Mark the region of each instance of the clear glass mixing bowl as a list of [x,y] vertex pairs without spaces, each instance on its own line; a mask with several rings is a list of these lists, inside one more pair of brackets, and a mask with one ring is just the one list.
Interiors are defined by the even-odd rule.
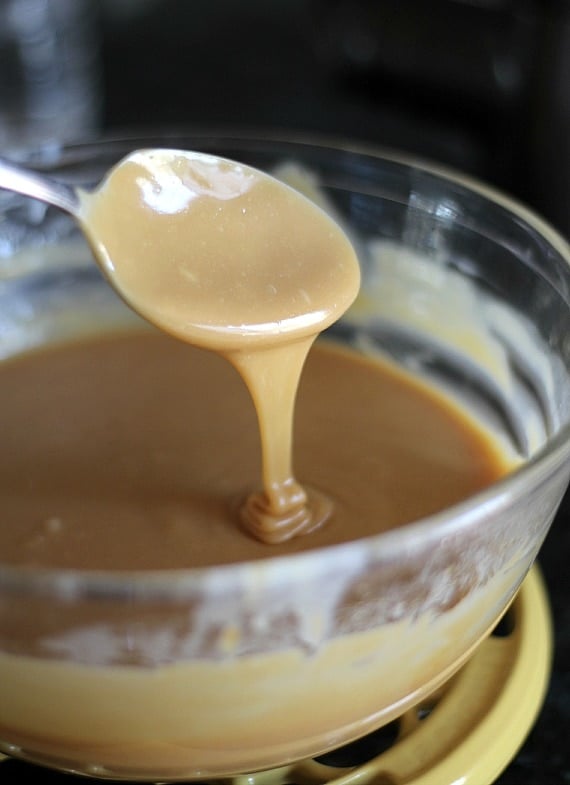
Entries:
[[[442,683],[461,665],[506,609],[537,555],[568,482],[570,439],[570,252],[567,243],[533,214],[503,195],[466,178],[390,154],[299,140],[200,134],[97,142],[30,154],[28,163],[77,185],[94,185],[108,168],[131,149],[156,145],[210,151],[277,172],[318,198],[345,224],[359,250],[363,271],[363,297],[333,331],[362,352],[382,352],[462,400],[522,462],[520,468],[485,491],[444,512],[378,536],[298,555],[201,570],[126,574],[16,569],[0,564],[0,749],[7,754],[98,777],[163,781],[200,778],[261,769],[328,750],[384,724]],[[103,281],[72,221],[59,212],[10,194],[0,194],[0,351],[2,357],[86,330],[130,320],[131,314]]]

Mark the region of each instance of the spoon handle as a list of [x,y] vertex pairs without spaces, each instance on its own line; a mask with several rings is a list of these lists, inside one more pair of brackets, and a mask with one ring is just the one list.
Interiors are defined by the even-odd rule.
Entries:
[[19,166],[10,161],[0,157],[0,188],[9,190],[32,197],[62,209],[75,217],[79,205],[76,191],[71,187]]

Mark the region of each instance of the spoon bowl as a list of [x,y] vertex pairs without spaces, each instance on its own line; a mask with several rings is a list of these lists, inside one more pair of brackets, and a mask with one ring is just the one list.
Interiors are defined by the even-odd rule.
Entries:
[[314,336],[340,317],[357,295],[360,279],[358,260],[346,235],[327,213],[297,191],[272,176],[240,163],[208,154],[169,149],[148,149],[132,152],[113,168],[94,192],[79,191],[80,208],[77,215],[102,269],[120,294],[142,317],[179,338],[206,348],[224,351],[266,347]]
[[58,207],[74,217],[91,244],[96,262],[121,296],[145,319],[182,339],[211,349],[229,349],[247,342],[272,344],[315,335],[338,319],[355,298],[360,282],[358,261],[350,242],[338,224],[312,201],[271,175],[240,163],[210,154],[171,149],[142,149],[130,153],[109,170],[98,187],[89,190],[74,188],[0,158],[0,186]]

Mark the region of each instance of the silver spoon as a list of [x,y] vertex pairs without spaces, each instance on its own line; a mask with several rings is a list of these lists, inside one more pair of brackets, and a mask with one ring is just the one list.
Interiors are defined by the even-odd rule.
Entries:
[[79,203],[76,191],[69,185],[56,181],[25,168],[3,158],[0,158],[0,188],[8,190],[37,199],[61,209],[77,218]]
[[72,216],[89,242],[96,262],[112,285],[135,311],[159,328],[204,347],[227,350],[245,341],[278,343],[319,333],[334,321],[347,309],[357,294],[360,277],[358,261],[349,240],[336,222],[310,199],[273,176],[236,161],[201,152],[157,148],[132,151],[108,171],[99,185],[89,190],[64,184],[0,158],[0,186],[58,207]]

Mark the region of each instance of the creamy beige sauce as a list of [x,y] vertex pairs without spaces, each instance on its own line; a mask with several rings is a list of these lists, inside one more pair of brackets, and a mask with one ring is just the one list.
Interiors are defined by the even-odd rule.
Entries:
[[347,310],[359,291],[360,275],[358,260],[345,234],[325,212],[293,189],[255,169],[211,156],[167,150],[149,150],[133,153],[115,167],[95,193],[81,193],[80,219],[97,257],[110,280],[132,307],[160,328],[192,344],[221,352],[238,370],[250,390],[257,411],[262,453],[262,492],[251,492],[241,509],[241,519],[247,530],[263,542],[276,543],[319,527],[331,514],[331,502],[320,494],[306,491],[295,479],[292,464],[292,427],[296,392],[304,361],[315,337]]
[[[236,510],[258,480],[260,461],[255,409],[242,381],[231,365],[214,353],[196,349],[155,331],[136,329],[81,340],[21,355],[0,365],[0,421],[3,447],[0,456],[0,547],[3,563],[124,570],[199,567],[267,557],[268,547],[235,527]],[[454,504],[490,484],[507,471],[511,464],[494,440],[467,414],[418,380],[385,362],[367,359],[327,341],[315,345],[308,358],[299,391],[295,421],[296,461],[302,486],[314,488],[334,504],[330,522],[307,538],[297,538],[271,548],[271,555],[290,554],[312,547],[333,545],[395,528]]]

